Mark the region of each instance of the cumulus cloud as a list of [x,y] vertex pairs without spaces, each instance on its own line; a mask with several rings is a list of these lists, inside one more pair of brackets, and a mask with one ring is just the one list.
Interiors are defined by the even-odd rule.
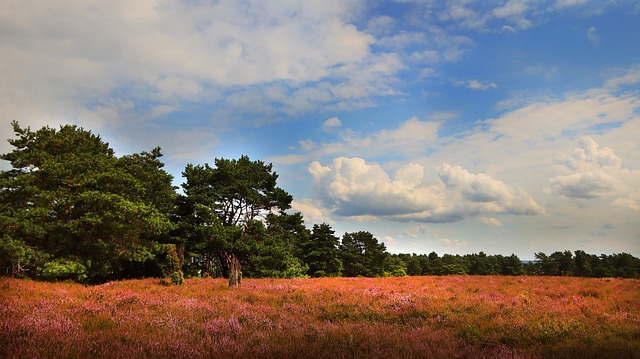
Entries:
[[579,142],[579,147],[575,149],[570,155],[560,154],[556,160],[558,164],[562,165],[572,171],[573,173],[566,175],[558,176],[550,180],[553,189],[559,194],[566,197],[588,199],[604,196],[613,190],[616,182],[614,176],[620,172],[621,160],[610,148],[606,147],[601,148],[591,137],[582,137]]
[[471,213],[507,213],[519,215],[535,215],[544,213],[544,209],[536,203],[534,199],[522,189],[510,186],[499,180],[494,179],[484,173],[474,174],[459,166],[452,166],[445,163],[438,168],[438,176],[448,189],[461,196],[464,202]]
[[439,182],[429,184],[425,182],[424,167],[418,164],[411,163],[399,168],[392,178],[380,165],[366,163],[365,159],[340,157],[333,160],[330,166],[322,166],[318,161],[311,163],[308,169],[313,178],[313,186],[320,201],[336,215],[345,217],[358,216],[371,216],[395,220],[413,220],[427,222],[453,222],[484,213],[496,213],[518,215],[535,215],[544,213],[544,209],[540,206],[525,191],[507,185],[484,174],[474,174],[458,166],[452,166],[446,163],[438,168]]
[[318,162],[312,162],[308,169],[313,178],[314,187],[321,201],[328,207],[333,209],[335,214],[342,216],[360,216],[365,215],[386,216],[401,215],[416,212],[423,208],[431,208],[437,200],[429,189],[417,187],[423,179],[415,174],[421,170],[412,164],[400,169],[398,179],[393,180],[381,166],[367,164],[362,158],[352,158],[340,157],[334,159],[330,167],[324,167]]
[[324,214],[328,212],[321,205],[311,200],[307,199],[301,200],[293,200],[291,204],[291,211],[300,212],[304,218],[307,223],[313,223],[317,224],[322,223],[326,223],[330,224],[333,223],[332,219]]
[[565,197],[587,199],[599,197],[606,195],[614,188],[614,178],[611,176],[601,172],[582,172],[569,175],[556,177],[551,180],[552,186],[557,193]]
[[610,147],[602,147],[590,137],[582,137],[577,146],[571,154],[559,154],[555,161],[571,173],[550,178],[551,187],[555,192],[566,198],[583,199],[592,199],[610,196],[620,197],[611,202],[616,206],[636,210],[640,209],[638,200],[640,192],[635,188],[640,181],[640,172],[623,168],[621,159]]
[[622,160],[614,152],[611,148],[606,147],[602,147],[594,140],[590,137],[582,137],[579,141],[578,146],[570,155],[560,154],[556,161],[574,171],[607,170],[614,173],[620,171]]

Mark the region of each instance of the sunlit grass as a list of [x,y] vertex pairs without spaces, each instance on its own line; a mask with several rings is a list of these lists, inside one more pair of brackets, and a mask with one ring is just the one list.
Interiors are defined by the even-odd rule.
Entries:
[[294,357],[361,358],[427,357],[432,358],[636,358],[640,357],[640,281],[625,279],[596,279],[541,277],[502,277],[457,276],[449,277],[357,278],[333,278],[278,280],[274,279],[244,280],[241,288],[228,288],[225,279],[189,279],[183,286],[166,286],[156,279],[123,281],[90,287],[67,283],[46,283],[0,278],[0,354],[8,358],[142,357],[207,358],[286,358]]

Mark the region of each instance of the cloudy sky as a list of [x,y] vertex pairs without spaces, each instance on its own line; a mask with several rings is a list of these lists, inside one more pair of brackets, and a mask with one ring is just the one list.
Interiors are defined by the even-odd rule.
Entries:
[[[640,253],[640,3],[634,0],[425,0],[421,1],[295,0],[267,1],[207,0],[0,0],[0,134],[9,139],[12,119],[35,129],[45,125],[77,124],[100,135],[121,155],[162,147],[164,160],[179,185],[185,164],[213,163],[215,157],[236,158],[244,154],[273,163],[281,186],[295,197],[293,208],[303,213],[308,224],[328,222],[340,236],[345,231],[370,230],[391,252],[516,254],[526,260],[538,251],[583,250],[589,253]],[[0,153],[12,150],[2,140]]]

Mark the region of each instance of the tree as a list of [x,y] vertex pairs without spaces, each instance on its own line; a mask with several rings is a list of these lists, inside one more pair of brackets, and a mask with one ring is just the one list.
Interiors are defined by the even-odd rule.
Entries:
[[186,180],[183,186],[185,196],[181,199],[182,219],[199,237],[194,240],[199,243],[206,243],[206,247],[215,252],[224,275],[229,278],[229,286],[239,286],[241,275],[241,262],[246,261],[250,254],[252,245],[251,228],[256,225],[253,221],[264,221],[267,214],[273,211],[282,212],[290,207],[292,198],[287,192],[276,186],[278,175],[272,171],[272,165],[259,161],[252,161],[245,155],[237,160],[215,159],[215,167],[211,167],[207,164],[195,166],[188,164],[183,174]]
[[342,275],[343,266],[338,248],[339,238],[333,235],[335,232],[330,225],[324,223],[319,225],[315,224],[310,237],[302,237],[298,247],[298,255],[307,266],[309,275],[313,277],[338,276]]
[[425,274],[440,275],[444,274],[444,265],[443,261],[436,252],[433,251],[428,254],[427,258],[428,260],[425,267],[423,264],[423,269]]
[[575,269],[575,260],[573,259],[573,255],[571,251],[567,250],[563,252],[557,251],[551,254],[549,258],[556,263],[557,267],[558,275],[565,276],[573,276]]
[[383,265],[385,270],[383,272],[385,277],[393,276],[394,277],[408,276],[407,269],[407,265],[399,255],[391,254],[385,257]]
[[299,243],[309,238],[311,233],[305,226],[301,212],[297,212],[292,214],[283,213],[277,214],[271,213],[267,215],[267,219],[266,240],[259,245],[263,250],[258,250],[256,255],[252,256],[251,262],[255,267],[262,266],[260,277],[275,277],[284,278],[303,277],[307,276],[308,266],[296,255],[299,251]]
[[493,275],[497,274],[500,266],[498,262],[498,256],[488,256],[482,251],[477,254],[474,254],[465,256],[469,263],[469,274],[488,275]]
[[442,274],[449,275],[462,275],[468,273],[468,269],[466,264],[462,257],[458,255],[444,254],[442,258],[442,266],[443,270]]
[[576,266],[575,273],[576,276],[585,277],[591,277],[593,273],[591,262],[592,262],[591,255],[586,254],[583,250],[579,250],[574,251],[575,257],[575,262]]
[[292,254],[294,245],[298,235],[305,235],[309,232],[305,227],[300,213],[296,213],[292,215],[284,213],[279,214],[269,213],[266,218],[267,227],[265,228],[261,222],[252,222],[256,225],[252,230],[251,236],[254,244],[246,265],[243,266],[243,275],[260,278],[266,277],[285,278],[301,277],[305,276],[308,269],[299,259]]
[[386,251],[386,246],[378,241],[371,233],[362,231],[351,233],[345,233],[342,238],[340,248],[344,269],[344,275],[350,277],[362,276],[369,277],[378,277],[384,275],[384,265],[386,257],[389,255]]
[[420,257],[414,253],[410,256],[408,255],[402,256],[404,255],[400,254],[401,258],[405,261],[407,269],[406,270],[407,274],[411,276],[418,276],[423,274],[423,270],[421,262]]
[[619,253],[611,255],[611,259],[616,270],[616,277],[633,278],[637,278],[640,274],[640,260],[634,257],[628,253]]
[[498,261],[500,264],[501,269],[500,274],[505,275],[518,275],[522,274],[523,270],[522,262],[517,255],[512,254],[508,257],[498,256]]
[[543,252],[539,252],[534,254],[538,272],[541,275],[550,276],[554,276],[559,275],[558,263],[544,253]]
[[[123,276],[123,263],[152,261],[158,248],[156,239],[169,231],[171,225],[165,213],[159,210],[151,195],[160,192],[165,196],[173,191],[171,176],[162,170],[158,159],[161,155],[160,150],[124,158],[117,158],[112,149],[97,136],[86,130],[71,125],[61,126],[59,130],[44,127],[37,131],[20,127],[15,120],[12,124],[17,138],[9,140],[14,150],[0,157],[10,162],[12,169],[0,172],[0,251],[8,252],[13,272],[27,273],[32,277],[98,282]],[[133,168],[133,158],[148,172],[143,175]],[[142,176],[155,179],[152,188]]]

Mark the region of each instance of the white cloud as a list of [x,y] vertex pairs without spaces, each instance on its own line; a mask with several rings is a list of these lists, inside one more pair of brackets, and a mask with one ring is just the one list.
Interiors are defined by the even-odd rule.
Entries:
[[482,173],[474,174],[459,166],[453,166],[446,164],[442,164],[438,170],[438,176],[448,189],[461,196],[461,198],[466,203],[470,213],[507,213],[519,215],[535,215],[545,213],[544,209],[536,203],[534,199],[522,189],[509,186],[500,180],[496,180],[487,175]]
[[[299,148],[305,153],[297,155],[274,156],[270,160],[274,162],[290,164],[307,162],[328,156],[345,155],[354,155],[358,154],[370,156],[387,155],[392,154],[404,156],[424,153],[436,147],[438,143],[438,131],[441,125],[441,121],[425,121],[413,117],[401,123],[396,129],[384,129],[367,135],[363,135],[350,129],[344,129],[339,132],[340,141],[315,144],[311,142],[299,142]],[[449,119],[455,114],[443,113],[433,116],[439,119]]]
[[[620,92],[619,88],[638,82],[633,71],[614,73],[603,88],[565,94],[556,98],[541,98],[520,102],[497,118],[480,121],[477,127],[455,137],[442,137],[439,132],[448,115],[441,121],[423,121],[413,117],[394,128],[363,134],[344,128],[339,142],[321,143],[298,159],[314,161],[317,168],[327,172],[316,171],[311,174],[316,181],[316,194],[328,209],[340,215],[369,213],[369,208],[381,218],[397,221],[451,222],[470,217],[497,214],[540,214],[563,211],[568,216],[574,216],[579,205],[581,211],[587,211],[589,201],[603,199],[598,205],[615,207],[620,210],[637,210],[640,206],[640,194],[637,188],[640,178],[638,171],[627,168],[638,168],[640,161],[632,154],[638,151],[636,135],[640,129],[640,119],[637,114],[639,101],[633,92]],[[342,168],[319,164],[342,155],[362,157],[358,167],[372,171],[370,187],[354,186],[362,181],[358,177],[346,182]],[[618,151],[597,144],[594,138],[607,139],[628,156],[624,160],[635,165],[624,168]],[[402,199],[403,206],[386,199],[400,186],[406,191],[394,199]],[[559,148],[573,148],[579,134],[592,136],[579,140],[579,148],[558,156]],[[388,202],[392,204],[388,213],[376,208]],[[580,212],[585,220],[596,214]],[[566,205],[560,196],[574,200]],[[387,158],[391,153],[397,157],[391,161]],[[444,163],[436,173],[436,163]],[[338,195],[337,188],[343,188],[342,197]],[[379,191],[368,191],[362,188],[375,188]],[[433,200],[419,202],[420,198]],[[446,164],[459,163],[460,167]]]
[[532,26],[532,21],[525,17],[528,11],[530,10],[529,7],[530,2],[525,0],[510,0],[502,6],[497,8],[493,9],[492,14],[495,18],[500,19],[506,19],[512,23],[516,25],[521,29],[526,29]]
[[559,176],[551,180],[552,186],[557,193],[565,197],[587,199],[603,196],[611,192],[614,186],[614,178],[611,176],[601,172],[583,172],[564,176]]
[[[360,158],[349,158],[341,157],[334,159],[331,167],[323,167],[317,162],[313,162],[309,167],[309,171],[314,180],[314,186],[322,202],[340,216],[352,216],[373,215],[380,216],[412,213],[424,207],[431,207],[431,203],[437,200],[429,190],[415,188],[423,179],[415,176],[416,167],[409,167],[404,170],[400,170],[400,180],[392,180],[383,168],[378,165],[370,165]],[[402,171],[406,173],[414,172],[413,174],[402,178]]]
[[434,121],[423,121],[415,117],[413,117],[402,123],[396,128],[388,130],[384,129],[372,134],[363,136],[350,130],[346,130],[342,132],[342,140],[339,147],[334,144],[329,144],[330,147],[352,153],[365,153],[369,156],[374,156],[384,154],[399,154],[406,155],[419,153],[423,153],[430,148],[434,148],[438,137],[438,133],[441,123]]
[[560,8],[564,8],[573,6],[580,5],[584,4],[588,2],[588,0],[557,0],[556,4],[555,5]]
[[336,215],[341,217],[366,216],[404,221],[409,220],[428,222],[453,222],[484,213],[496,213],[518,215],[535,215],[544,213],[544,209],[522,190],[507,185],[484,174],[473,174],[457,166],[443,165],[438,168],[439,183],[429,184],[424,181],[424,169],[420,164],[410,163],[396,170],[394,180],[380,165],[368,164],[362,158],[335,158],[329,167],[324,167],[318,162],[310,163],[309,172],[313,178],[313,186],[320,201]]
[[446,7],[439,15],[440,20],[447,21],[453,21],[464,27],[474,29],[480,29],[485,25],[488,19],[486,16],[471,8],[466,6],[468,2],[464,1],[449,1]]
[[480,217],[479,220],[482,224],[489,226],[502,226],[502,222],[499,220],[495,218],[491,217]]
[[624,208],[640,212],[640,193],[637,192],[632,194],[627,198],[620,198],[613,201],[612,204],[617,207]]
[[615,154],[611,148],[606,147],[602,147],[590,137],[584,137],[579,140],[579,147],[575,149],[570,155],[560,154],[556,161],[572,170],[577,171],[604,170],[609,169],[610,172],[616,173],[620,171],[622,159]]
[[334,221],[329,217],[325,215],[327,211],[318,204],[312,201],[307,199],[297,200],[292,201],[291,206],[291,210],[296,212],[300,212],[303,216],[307,224],[316,224],[325,223],[330,224]]
[[597,28],[592,26],[588,30],[587,28],[586,34],[587,38],[591,43],[596,44],[596,45],[601,43],[601,38],[598,32]]
[[604,88],[610,91],[614,91],[621,87],[625,86],[634,85],[640,83],[640,65],[636,65],[628,69],[615,69],[612,71],[610,71],[610,75],[605,84]]
[[[0,15],[3,30],[0,34],[2,82],[0,86],[0,109],[4,116],[32,125],[78,122],[89,128],[101,127],[102,119],[97,123],[89,122],[88,118],[98,119],[102,113],[96,111],[122,99],[133,103],[131,108],[115,108],[111,121],[117,121],[113,128],[123,127],[141,119],[148,121],[172,111],[196,110],[204,104],[218,104],[199,119],[197,125],[237,121],[241,114],[255,113],[262,122],[276,114],[290,115],[312,110],[321,105],[331,105],[345,109],[372,105],[367,96],[392,94],[392,76],[404,66],[397,56],[373,54],[370,47],[376,39],[350,23],[361,5],[358,1],[301,2],[297,1],[247,2],[225,0],[217,2],[186,2],[178,0],[161,0],[92,2],[65,0],[53,3],[27,0],[18,2],[2,1]],[[122,136],[134,144],[139,134],[126,130]]]
[[523,0],[509,0],[503,6],[493,9],[493,15],[499,18],[509,17],[521,15],[528,10],[527,1]]
[[491,133],[517,139],[531,141],[546,141],[553,138],[558,138],[564,135],[565,131],[569,130],[580,133],[588,133],[588,131],[594,131],[601,126],[612,125],[619,122],[628,120],[636,116],[634,112],[637,105],[636,98],[624,95],[620,96],[598,89],[582,93],[574,94],[558,99],[541,100],[505,114],[498,119],[488,121],[491,125]]
[[327,132],[331,132],[341,127],[342,125],[340,119],[336,117],[331,118],[324,121],[322,127],[323,131]]
[[466,85],[468,89],[477,90],[483,90],[481,91],[487,90],[498,87],[499,86],[492,82],[485,84],[477,80],[472,80]]
[[561,175],[550,179],[552,190],[564,197],[576,199],[592,199],[611,196],[618,197],[612,202],[615,206],[637,210],[638,198],[640,198],[640,191],[636,188],[640,180],[640,171],[635,171],[621,167],[622,162],[621,158],[615,154],[611,148],[600,146],[596,141],[589,137],[582,137],[579,142],[579,146],[570,155],[562,154],[558,155],[556,162],[571,172],[566,175]]

